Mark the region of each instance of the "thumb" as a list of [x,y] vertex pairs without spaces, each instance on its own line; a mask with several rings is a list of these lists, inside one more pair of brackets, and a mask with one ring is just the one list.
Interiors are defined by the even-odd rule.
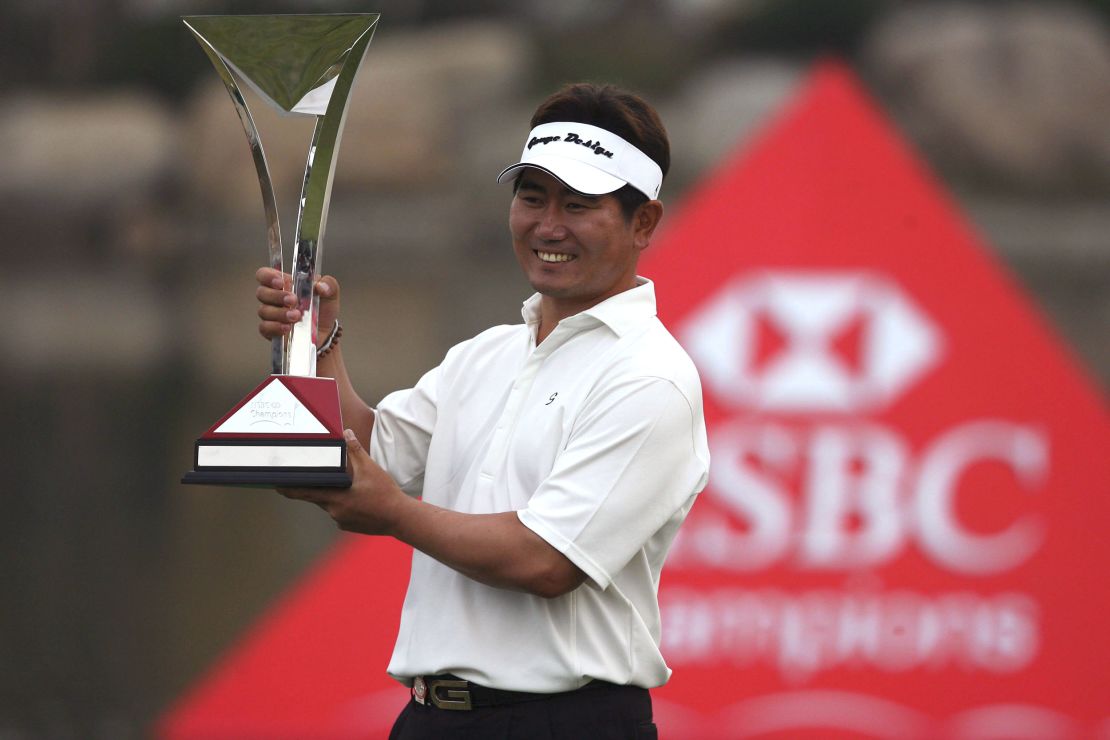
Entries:
[[338,298],[339,292],[339,285],[337,280],[331,275],[325,275],[318,280],[315,286],[315,290],[322,300],[334,300]]
[[354,432],[349,428],[344,430],[344,437],[347,445],[348,455],[348,464],[352,467],[361,467],[371,460],[368,454],[361,444]]

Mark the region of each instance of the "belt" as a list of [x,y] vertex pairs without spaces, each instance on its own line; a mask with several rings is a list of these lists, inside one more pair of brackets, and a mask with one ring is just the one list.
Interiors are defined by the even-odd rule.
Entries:
[[[474,708],[496,706],[547,699],[575,692],[537,693],[503,690],[482,686],[450,674],[440,674],[431,676],[416,676],[411,690],[413,700],[419,704],[446,710],[470,710]],[[618,686],[608,682],[595,680],[574,691]]]

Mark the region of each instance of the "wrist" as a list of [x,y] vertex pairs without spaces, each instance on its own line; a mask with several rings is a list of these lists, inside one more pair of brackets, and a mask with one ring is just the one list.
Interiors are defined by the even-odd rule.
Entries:
[[330,330],[326,338],[319,346],[316,353],[317,358],[321,359],[337,348],[340,339],[342,335],[343,329],[338,318],[335,318],[331,326]]
[[400,487],[395,485],[394,494],[384,515],[386,535],[411,545],[410,537],[414,518],[419,517],[421,513],[422,502],[407,495]]

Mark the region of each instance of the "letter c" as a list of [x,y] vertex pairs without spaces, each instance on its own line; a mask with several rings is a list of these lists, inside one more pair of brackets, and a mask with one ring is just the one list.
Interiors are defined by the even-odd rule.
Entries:
[[995,460],[1009,464],[1019,481],[1027,489],[1044,477],[1048,466],[1048,445],[1043,435],[1031,428],[1004,421],[987,420],[971,422],[947,432],[923,454],[914,505],[915,522],[922,548],[935,560],[954,571],[971,575],[990,575],[1015,568],[1036,552],[1044,538],[1044,524],[1037,515],[1030,514],[1020,518],[1003,531],[993,534],[972,533],[959,525],[953,506],[957,486],[962,475],[975,462]]

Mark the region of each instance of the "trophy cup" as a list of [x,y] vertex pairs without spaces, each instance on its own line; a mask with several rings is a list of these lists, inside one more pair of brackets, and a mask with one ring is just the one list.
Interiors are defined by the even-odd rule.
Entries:
[[296,240],[289,272],[301,317],[287,336],[272,340],[271,375],[196,440],[193,470],[183,475],[182,483],[215,485],[349,487],[351,480],[346,470],[346,453],[337,386],[333,379],[315,377],[317,342],[318,300],[313,289],[321,268],[322,246],[337,152],[353,82],[371,40],[379,14],[361,14],[222,16],[187,16],[182,19],[214,65],[234,103],[249,144],[260,185],[267,224],[270,266],[284,272],[281,239],[273,185],[259,135],[236,78],[246,82],[263,100],[285,114],[314,116],[317,120],[309,146],[298,212]]

